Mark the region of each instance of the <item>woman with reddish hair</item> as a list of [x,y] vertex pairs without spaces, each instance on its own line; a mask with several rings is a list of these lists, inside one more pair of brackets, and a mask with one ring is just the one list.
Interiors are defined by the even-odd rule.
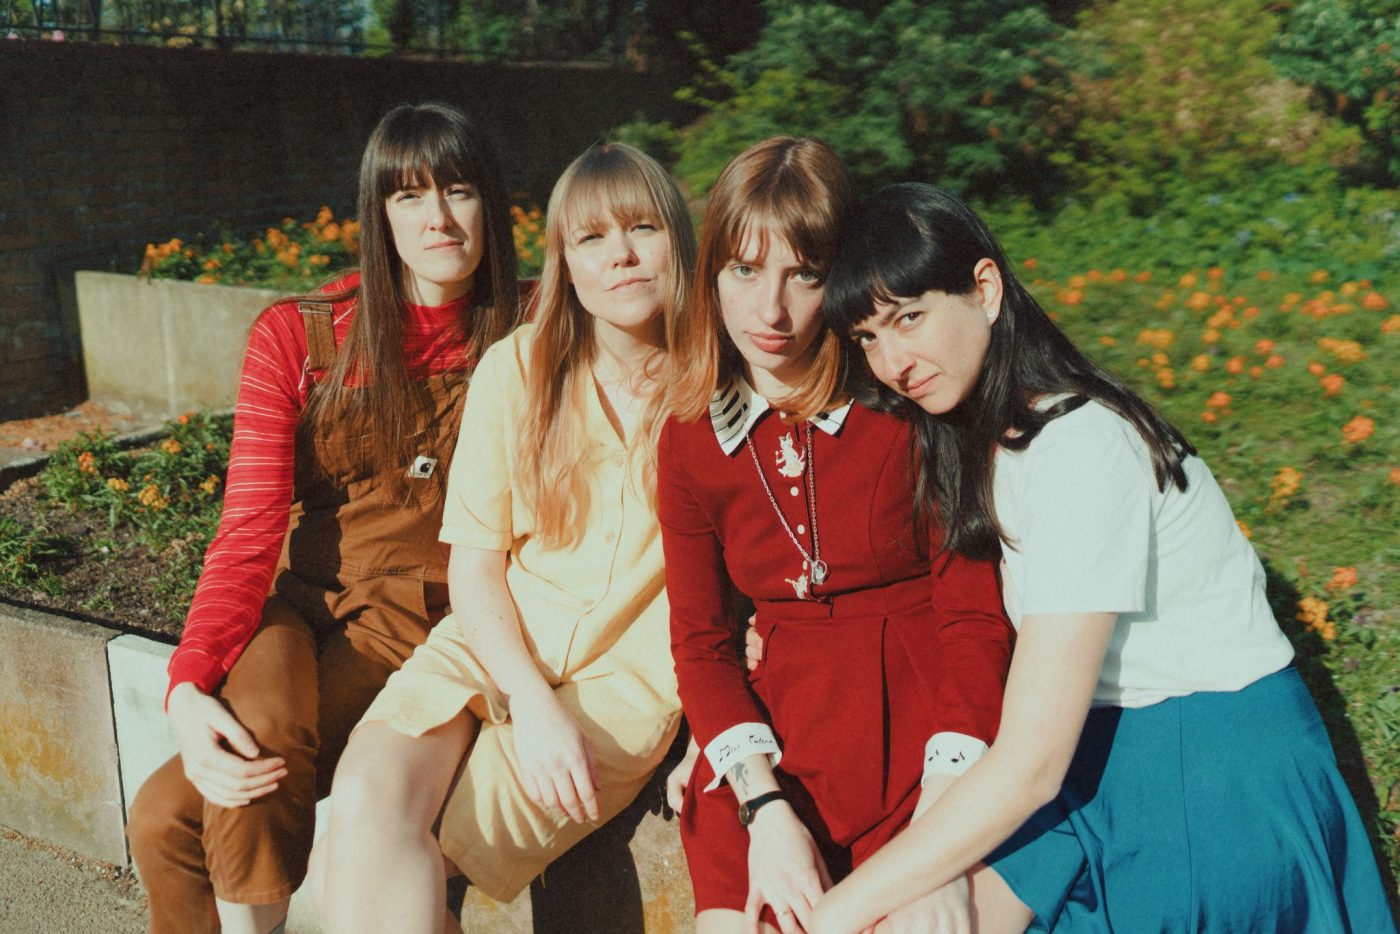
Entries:
[[[844,394],[842,337],[826,329],[819,315],[826,272],[836,250],[837,230],[852,201],[851,184],[838,156],[815,139],[775,138],[753,146],[728,164],[712,192],[703,224],[693,299],[674,327],[670,417],[659,440],[659,504],[671,607],[672,647],[682,702],[702,757],[686,784],[681,826],[702,934],[754,928],[762,919],[786,932],[806,927],[822,891],[880,848],[988,746],[995,734],[1010,646],[993,564],[956,558],[932,560],[940,532],[914,520],[910,432],[900,420],[851,403]],[[753,600],[764,657],[749,675],[734,650],[738,636],[727,596],[734,588]],[[954,885],[905,909],[923,919],[967,917],[967,885]]]

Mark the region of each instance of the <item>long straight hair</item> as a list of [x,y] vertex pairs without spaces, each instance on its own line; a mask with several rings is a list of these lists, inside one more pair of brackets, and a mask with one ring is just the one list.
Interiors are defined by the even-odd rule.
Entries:
[[[534,511],[535,534],[552,547],[569,547],[581,538],[591,506],[586,463],[597,449],[585,433],[588,394],[593,392],[591,366],[597,351],[593,318],[582,305],[569,279],[564,247],[568,231],[615,222],[626,225],[644,222],[655,224],[669,236],[669,266],[661,297],[662,339],[685,302],[694,268],[695,242],[685,202],[670,175],[652,158],[624,143],[607,143],[591,147],[571,163],[555,185],[547,209],[544,263],[534,305],[535,330],[526,377],[527,395],[516,455],[519,489],[524,503]],[[647,361],[643,375],[655,388],[629,443],[628,457],[643,457],[644,495],[654,499],[656,450],[664,417],[663,354]]]
[[358,286],[312,297],[321,301],[354,301],[354,318],[322,381],[311,394],[301,419],[301,431],[324,464],[329,437],[339,430],[363,439],[363,468],[382,475],[404,474],[417,451],[418,440],[413,436],[415,415],[430,403],[417,373],[410,373],[404,357],[403,310],[407,300],[402,266],[387,218],[386,201],[396,191],[433,182],[440,188],[463,182],[474,184],[483,202],[484,252],[458,325],[471,363],[488,346],[506,335],[519,322],[521,314],[508,200],[494,148],[483,131],[459,109],[443,104],[399,105],[385,114],[371,135],[360,163],[358,205],[361,262]]
[[[992,492],[996,449],[1024,450],[1048,423],[1094,399],[1130,422],[1146,443],[1159,490],[1170,483],[1185,491],[1184,458],[1196,452],[1182,433],[1125,384],[1090,360],[1054,323],[1016,277],[999,244],[978,215],[952,193],[927,184],[905,183],[886,187],[858,209],[845,228],[824,297],[823,314],[832,330],[846,335],[873,313],[875,304],[916,297],[929,291],[965,296],[975,289],[974,267],[985,257],[996,263],[1003,283],[1003,297],[980,376],[967,399],[947,415],[932,416],[877,382],[854,342],[846,341],[848,352],[863,359],[851,361],[852,387],[858,397],[876,407],[897,411],[913,420],[920,473],[916,492],[922,521],[938,520],[945,529],[944,549],[977,558],[996,558],[1006,537],[997,518]],[[1035,405],[1039,396],[1069,394],[1046,408]]]
[[[774,137],[747,148],[725,167],[711,193],[700,235],[700,249],[690,303],[684,314],[676,318],[672,336],[674,371],[668,390],[668,407],[682,420],[697,418],[706,411],[712,394],[743,374],[743,359],[724,328],[717,280],[725,265],[738,256],[747,238],[774,235],[783,238],[800,258],[824,275],[835,256],[840,223],[854,202],[852,183],[838,155],[824,143],[811,138]],[[844,390],[843,337],[824,328],[810,351],[811,364],[790,396],[781,405],[799,419],[839,406]]]

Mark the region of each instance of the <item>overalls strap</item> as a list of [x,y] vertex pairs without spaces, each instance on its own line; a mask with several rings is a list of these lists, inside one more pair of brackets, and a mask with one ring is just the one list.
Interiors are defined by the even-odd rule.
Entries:
[[329,368],[335,354],[336,348],[334,329],[333,306],[327,302],[299,301],[297,307],[302,316],[308,345],[308,368],[314,371],[318,370],[323,371]]

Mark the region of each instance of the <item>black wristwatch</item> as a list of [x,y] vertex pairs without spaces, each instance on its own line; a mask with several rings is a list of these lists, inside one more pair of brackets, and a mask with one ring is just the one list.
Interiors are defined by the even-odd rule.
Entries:
[[738,811],[738,820],[742,827],[748,827],[752,824],[759,809],[769,803],[779,800],[785,800],[785,794],[780,790],[774,790],[757,796],[740,804]]

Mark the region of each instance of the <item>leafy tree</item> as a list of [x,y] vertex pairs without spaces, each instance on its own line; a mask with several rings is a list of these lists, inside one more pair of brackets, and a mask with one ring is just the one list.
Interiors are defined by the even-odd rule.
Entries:
[[673,146],[676,174],[696,193],[707,191],[725,162],[744,146],[775,133],[806,134],[822,137],[841,153],[859,180],[870,185],[901,178],[924,178],[977,195],[1008,190],[1045,194],[1052,174],[1043,153],[1069,128],[1070,111],[1063,105],[1073,51],[1045,5],[992,0],[926,3],[901,0],[881,4],[764,0],[768,21],[754,47],[733,54],[721,65],[703,62],[701,74],[678,95],[706,112],[698,121],[679,130],[633,123],[619,134],[642,144]]
[[1225,187],[1263,171],[1289,165],[1320,164],[1344,156],[1351,139],[1326,122],[1307,118],[1301,89],[1280,78],[1266,56],[1279,27],[1262,0],[1137,0],[1096,4],[1082,15],[1080,34],[1094,63],[1077,81],[1077,108],[1081,114],[1072,145],[1052,157],[1088,195],[1110,191],[1127,200],[1137,214],[1150,213],[1183,187]]
[[1400,0],[1302,0],[1284,17],[1283,30],[1273,45],[1274,59],[1282,73],[1312,88],[1321,110],[1358,128],[1365,142],[1366,154],[1391,185],[1400,184]]

